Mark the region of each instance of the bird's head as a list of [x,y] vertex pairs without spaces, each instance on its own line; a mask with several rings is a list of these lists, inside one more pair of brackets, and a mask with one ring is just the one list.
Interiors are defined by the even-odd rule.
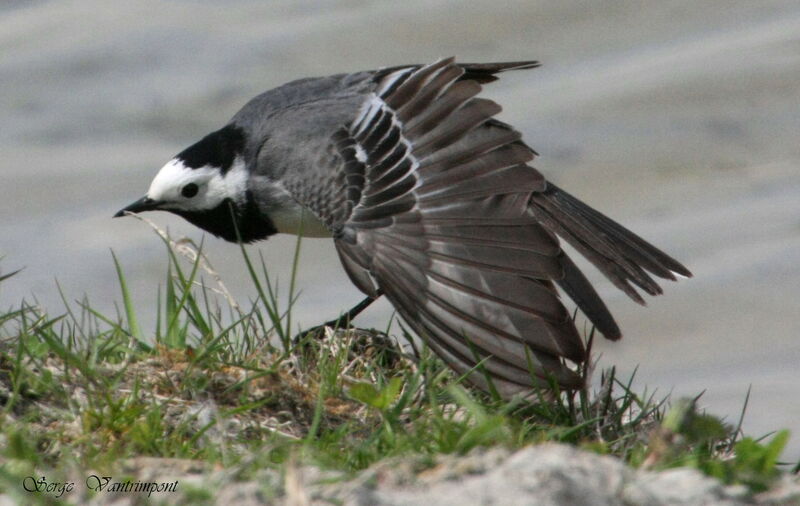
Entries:
[[163,210],[177,213],[199,213],[211,211],[227,200],[237,203],[243,199],[246,191],[247,176],[243,160],[244,133],[233,125],[229,125],[208,135],[177,155],[160,169],[153,180],[145,196],[119,211],[115,216],[122,216],[127,212],[135,213],[154,210]]
[[232,124],[210,134],[177,155],[159,170],[145,195],[116,213],[115,218],[126,214],[157,210],[168,211],[181,216],[197,226],[229,241],[237,241],[237,227],[241,238],[247,242],[263,238],[274,233],[267,217],[258,217],[247,191],[248,173],[244,158],[245,136],[244,131]]

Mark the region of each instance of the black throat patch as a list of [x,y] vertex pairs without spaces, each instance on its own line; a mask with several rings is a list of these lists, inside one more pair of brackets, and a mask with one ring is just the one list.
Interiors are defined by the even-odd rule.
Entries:
[[197,211],[170,210],[196,226],[228,241],[249,243],[264,239],[278,232],[270,218],[260,212],[255,203],[248,190],[244,205],[238,205],[228,198],[211,210]]
[[223,176],[230,169],[237,155],[244,153],[245,135],[244,130],[230,123],[221,129],[209,134],[199,141],[178,154],[176,158],[181,160],[185,166],[195,169],[208,165],[219,168]]

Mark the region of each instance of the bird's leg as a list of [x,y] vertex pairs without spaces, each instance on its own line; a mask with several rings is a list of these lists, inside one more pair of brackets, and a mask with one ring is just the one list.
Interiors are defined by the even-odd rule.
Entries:
[[338,318],[329,321],[322,324],[300,332],[294,338],[294,342],[298,342],[304,337],[311,333],[314,338],[323,338],[325,327],[332,327],[334,331],[343,328],[349,328],[352,320],[382,295],[382,291],[378,290],[376,297],[367,297]]
[[338,318],[327,322],[315,328],[324,327],[331,327],[335,330],[340,328],[349,327],[352,319],[353,319],[376,300],[377,300],[377,297],[367,297]]

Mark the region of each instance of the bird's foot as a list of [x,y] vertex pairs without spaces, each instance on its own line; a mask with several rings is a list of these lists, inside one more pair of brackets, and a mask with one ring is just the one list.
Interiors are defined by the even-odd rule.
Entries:
[[294,351],[314,360],[322,356],[337,357],[337,360],[344,360],[347,364],[355,361],[363,364],[368,363],[390,369],[396,367],[407,356],[398,342],[384,332],[373,329],[364,329],[349,325],[340,325],[337,329],[333,322],[311,328],[297,334],[294,338]]
[[353,328],[349,320],[345,320],[339,318],[298,332],[292,339],[292,343],[296,346],[300,346],[311,341],[316,341],[324,339],[326,336],[326,329],[330,329],[331,332],[335,332],[339,330],[347,330]]
[[352,329],[351,321],[383,293],[379,290],[375,297],[367,297],[348,311],[337,318],[298,333],[292,339],[293,344],[298,345],[303,342],[307,342],[311,340],[319,340],[325,337],[325,329],[330,328],[334,331],[342,329]]

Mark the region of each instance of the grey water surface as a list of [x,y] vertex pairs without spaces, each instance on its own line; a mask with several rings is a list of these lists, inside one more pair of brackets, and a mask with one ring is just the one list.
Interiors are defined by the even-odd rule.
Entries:
[[[295,78],[458,56],[463,61],[540,59],[541,69],[508,74],[485,91],[505,107],[500,118],[515,125],[541,156],[534,162],[549,178],[673,254],[695,272],[695,278],[666,286],[664,295],[639,308],[587,266],[587,272],[616,315],[626,337],[619,343],[599,343],[600,367],[615,365],[624,375],[639,367],[637,385],[680,396],[705,392],[701,404],[735,423],[749,385],[753,388],[744,430],[756,436],[783,427],[794,431],[787,458],[800,458],[800,9],[798,1],[693,0],[627,1],[340,1],[43,0],[0,2],[0,272],[26,268],[0,287],[0,307],[36,300],[53,315],[63,311],[55,280],[71,300],[87,295],[94,306],[111,313],[120,297],[109,249],[117,252],[146,328],[153,328],[156,292],[166,273],[165,246],[146,225],[133,219],[110,219],[115,211],[143,194],[157,169],[182,148],[217,128],[254,94]],[[303,241],[296,322],[310,326],[332,317],[361,298],[342,270],[329,240],[310,239]],[[237,248],[206,236],[206,251],[233,294],[243,302],[256,296]],[[295,237],[279,236],[249,248],[262,253],[272,273],[287,287]],[[148,215],[176,237],[203,238],[199,230],[164,213]],[[383,301],[360,318],[360,325],[385,326],[392,309]]]

